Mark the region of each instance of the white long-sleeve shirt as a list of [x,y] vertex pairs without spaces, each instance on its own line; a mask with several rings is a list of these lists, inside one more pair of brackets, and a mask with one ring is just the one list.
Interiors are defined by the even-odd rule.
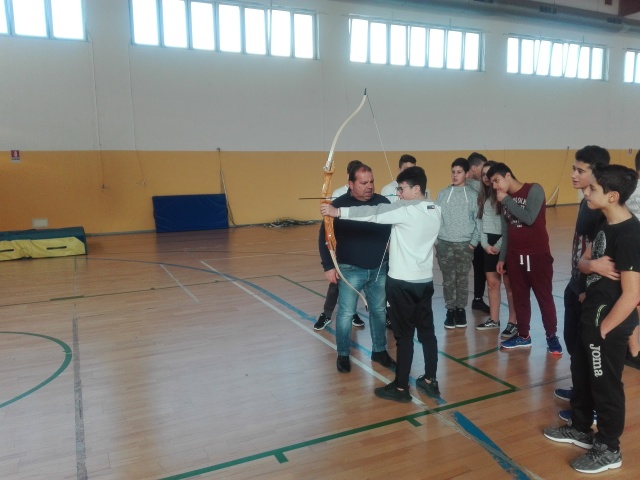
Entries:
[[380,204],[375,206],[345,207],[340,208],[342,219],[371,222],[392,225],[389,252],[389,276],[395,279],[413,282],[424,282],[431,281],[433,277],[433,250],[441,224],[441,209],[429,200],[400,200],[392,204]]

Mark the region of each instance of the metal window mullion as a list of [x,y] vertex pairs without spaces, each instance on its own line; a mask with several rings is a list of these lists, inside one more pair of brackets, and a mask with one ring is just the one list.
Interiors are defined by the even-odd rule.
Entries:
[[266,55],[271,56],[272,46],[271,44],[272,34],[271,35],[273,19],[272,21],[272,9],[265,9],[265,18],[266,26],[265,30],[266,42]]
[[215,47],[213,51],[220,52],[220,23],[219,7],[220,5],[218,1],[213,4],[214,26],[214,37]]
[[187,41],[187,49],[193,49],[193,36],[192,27],[191,0],[185,0],[184,4],[185,12],[186,31]]
[[313,17],[312,27],[313,31],[312,32],[312,38],[314,43],[313,47],[313,54],[315,59],[320,59],[319,44],[319,20],[317,15],[313,13],[312,19]]
[[466,31],[462,31],[461,52],[461,65],[460,70],[464,71],[465,63],[466,42],[466,37],[467,33]]
[[6,1],[5,2],[5,11],[7,19],[7,24],[8,34],[11,35],[15,35],[15,29],[13,15],[12,1],[8,0]]
[[240,53],[246,54],[246,43],[245,12],[245,6],[238,6],[239,10],[239,14],[240,42],[241,42],[240,49]]
[[483,33],[479,33],[479,37],[478,54],[479,55],[478,62],[478,70],[476,71],[485,71],[485,59],[484,61],[485,53],[485,38]]
[[296,58],[295,55],[295,37],[294,14],[293,12],[289,12],[290,16],[290,58]]
[[410,50],[411,46],[410,35],[410,31],[411,27],[407,24],[405,27],[405,66],[410,66]]
[[165,46],[164,37],[164,30],[163,26],[164,22],[163,17],[162,0],[156,0],[157,21],[158,31],[158,40],[159,46]]
[[47,38],[53,38],[53,20],[52,13],[51,0],[45,0],[44,4],[45,10],[45,22],[46,34]]
[[447,68],[448,49],[448,45],[449,39],[448,40],[449,33],[449,29],[444,29],[444,35],[443,50],[444,48],[443,55],[443,69],[446,70]]
[[367,20],[368,27],[367,32],[367,62],[365,62],[371,64],[371,21]]
[[523,39],[522,38],[518,38],[518,74],[522,74],[522,66],[523,58],[522,47],[522,43]]
[[429,58],[430,40],[431,42],[430,36],[431,32],[431,28],[426,28],[425,41],[425,68],[429,68]]

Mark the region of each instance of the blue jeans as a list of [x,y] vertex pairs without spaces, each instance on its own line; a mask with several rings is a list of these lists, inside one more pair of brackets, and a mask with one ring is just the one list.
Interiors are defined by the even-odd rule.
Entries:
[[[378,269],[364,269],[347,264],[338,264],[343,276],[357,291],[363,291],[369,305],[369,320],[372,343],[372,352],[378,352],[385,351],[387,342],[385,320],[386,300],[385,289],[387,268],[386,262]],[[336,339],[338,355],[345,356],[350,355],[350,348],[353,316],[356,312],[358,297],[357,293],[344,283],[344,279],[339,278],[338,312],[336,320]]]

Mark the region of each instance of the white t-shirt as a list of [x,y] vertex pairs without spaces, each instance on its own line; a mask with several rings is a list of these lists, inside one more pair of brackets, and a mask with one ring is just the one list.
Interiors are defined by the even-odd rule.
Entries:
[[338,198],[339,197],[345,194],[349,191],[349,189],[348,185],[344,185],[344,186],[338,188],[333,191],[332,195],[332,199]]
[[392,181],[392,182],[384,186],[381,191],[380,194],[385,197],[392,203],[398,200],[397,190],[396,190],[398,185],[397,181]]

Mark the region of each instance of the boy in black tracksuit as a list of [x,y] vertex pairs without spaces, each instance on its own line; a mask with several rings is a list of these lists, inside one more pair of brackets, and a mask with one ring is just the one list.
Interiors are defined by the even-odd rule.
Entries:
[[[571,443],[589,449],[588,453],[571,462],[572,467],[581,473],[597,473],[622,466],[619,440],[624,430],[625,416],[625,399],[622,378],[628,340],[638,322],[637,304],[640,299],[640,221],[630,213],[624,204],[636,187],[637,175],[635,171],[621,165],[595,166],[590,184],[584,191],[589,208],[602,210],[607,221],[600,226],[593,242],[579,262],[580,269],[588,275],[586,292],[575,350],[571,358],[573,389],[571,422],[559,428],[548,428],[543,432],[548,439],[564,443]],[[590,262],[607,255],[615,262],[619,275],[603,276],[591,271]],[[594,436],[591,429],[594,409],[598,415],[598,431]]]

